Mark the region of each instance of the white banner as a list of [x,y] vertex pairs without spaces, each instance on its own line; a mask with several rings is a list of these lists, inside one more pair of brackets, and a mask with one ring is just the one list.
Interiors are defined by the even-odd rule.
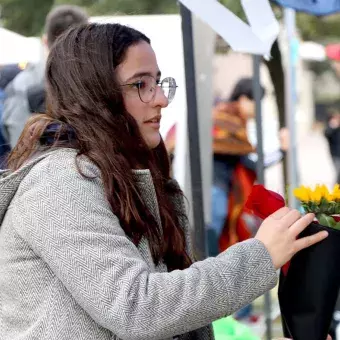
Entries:
[[275,17],[268,0],[241,0],[242,6],[246,14],[249,24],[244,22],[227,8],[216,0],[178,0],[194,14],[207,24],[229,44],[234,51],[259,55],[269,57],[272,45],[277,38],[279,33],[279,24]]

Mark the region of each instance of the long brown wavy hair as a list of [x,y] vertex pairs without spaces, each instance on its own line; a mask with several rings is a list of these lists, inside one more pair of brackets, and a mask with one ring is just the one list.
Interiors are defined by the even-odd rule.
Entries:
[[[123,229],[137,246],[144,236],[149,242],[153,258],[156,264],[163,260],[169,270],[184,269],[191,265],[191,260],[186,251],[184,231],[179,224],[179,220],[168,194],[174,194],[173,186],[168,185],[170,177],[170,163],[163,140],[157,148],[150,150],[143,139],[135,120],[125,109],[121,88],[116,77],[115,69],[123,62],[128,48],[142,41],[150,43],[149,39],[142,33],[126,26],[118,24],[89,24],[79,27],[73,28],[59,38],[52,48],[48,58],[46,72],[47,90],[47,113],[35,115],[28,121],[17,145],[9,156],[8,165],[13,170],[17,169],[35,152],[51,148],[62,147],[74,148],[78,150],[77,157],[85,155],[100,169],[106,196],[114,213],[119,219]],[[162,226],[161,228],[146,207],[135,185],[131,169],[150,169],[153,179],[158,200]],[[51,125],[58,126],[53,143],[42,145],[42,136]],[[70,128],[74,133],[74,138],[61,138]]]

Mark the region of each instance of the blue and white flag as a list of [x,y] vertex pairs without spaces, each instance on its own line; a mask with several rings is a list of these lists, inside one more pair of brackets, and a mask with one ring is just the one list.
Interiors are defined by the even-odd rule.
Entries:
[[301,12],[305,12],[313,15],[320,16],[328,15],[333,14],[340,11],[340,0],[271,0],[281,6],[291,8]]

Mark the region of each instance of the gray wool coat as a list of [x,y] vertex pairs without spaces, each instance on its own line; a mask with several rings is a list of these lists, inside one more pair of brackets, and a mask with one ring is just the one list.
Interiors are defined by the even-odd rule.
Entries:
[[[171,339],[188,340],[213,340],[211,322],[232,313],[275,286],[277,277],[270,255],[262,243],[254,239],[235,245],[215,258],[194,263],[188,270],[168,272],[163,262],[155,267],[148,244],[144,239],[137,248],[125,234],[105,197],[99,169],[84,157],[79,165],[89,175],[95,175],[95,179],[85,179],[77,172],[75,160],[76,152],[67,148],[48,152],[33,159],[16,172],[4,172],[0,174],[0,340],[110,340],[116,339],[135,340]],[[136,170],[134,173],[136,184],[146,205],[160,224],[160,219],[155,191],[149,170]],[[187,221],[181,218],[181,224],[185,231],[188,250],[192,256]],[[184,205],[181,197],[175,196],[171,198],[178,212],[183,212]]]

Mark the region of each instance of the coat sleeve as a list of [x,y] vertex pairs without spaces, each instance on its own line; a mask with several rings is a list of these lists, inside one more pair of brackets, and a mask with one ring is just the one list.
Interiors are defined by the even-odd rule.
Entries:
[[[277,277],[270,255],[262,243],[256,240],[250,240],[234,246],[217,257],[194,263],[190,268],[166,273],[153,273],[136,246],[126,237],[117,218],[113,214],[104,196],[101,179],[84,179],[76,170],[74,160],[51,156],[48,160],[41,161],[26,177],[17,195],[18,199],[13,207],[19,233],[51,269],[78,303],[96,322],[122,339],[137,340],[163,339],[182,334],[202,327],[221,317],[234,312],[275,286]],[[98,174],[98,170],[88,162],[80,167],[93,174]]]

